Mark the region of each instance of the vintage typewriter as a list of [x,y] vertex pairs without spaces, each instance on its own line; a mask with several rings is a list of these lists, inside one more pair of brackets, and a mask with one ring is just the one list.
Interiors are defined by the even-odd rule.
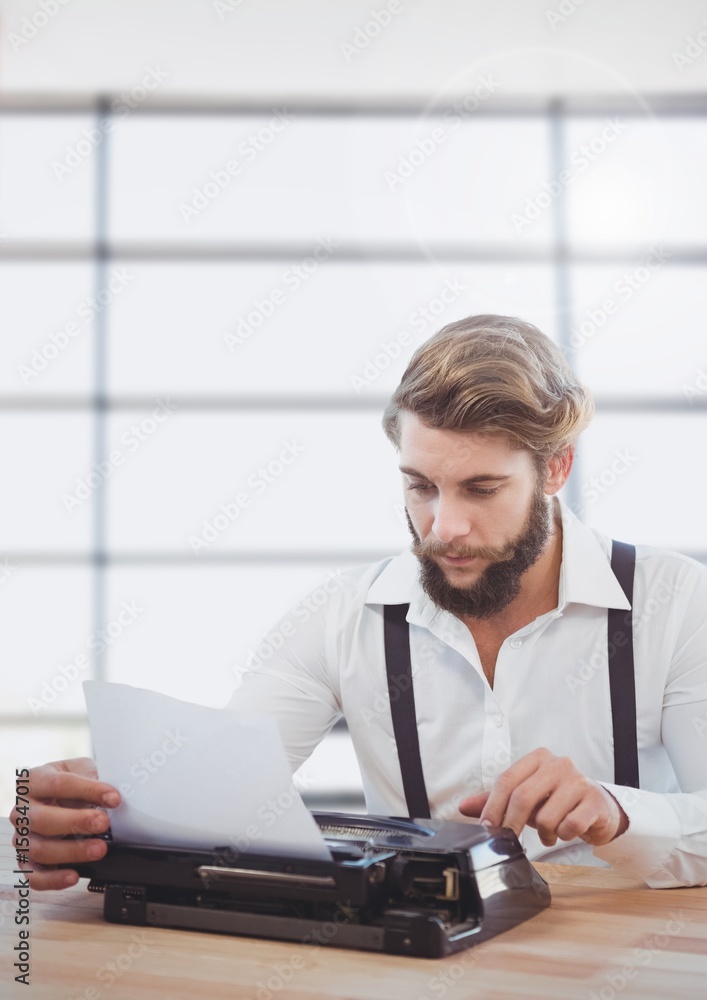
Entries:
[[88,890],[104,893],[104,918],[111,922],[236,934],[431,958],[443,956],[470,947],[527,920],[550,904],[550,889],[529,862],[515,835],[509,829],[427,819],[414,820],[366,815],[313,812],[332,857],[330,863],[236,852],[226,847],[208,851],[110,843],[107,855],[99,861],[69,866],[91,880]]

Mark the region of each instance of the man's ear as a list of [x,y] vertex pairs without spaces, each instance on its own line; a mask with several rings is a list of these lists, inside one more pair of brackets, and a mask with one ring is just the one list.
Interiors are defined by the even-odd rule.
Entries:
[[575,449],[573,445],[568,446],[548,459],[547,466],[547,470],[544,487],[544,492],[549,495],[553,495],[557,493],[565,483],[570,473],[575,453]]

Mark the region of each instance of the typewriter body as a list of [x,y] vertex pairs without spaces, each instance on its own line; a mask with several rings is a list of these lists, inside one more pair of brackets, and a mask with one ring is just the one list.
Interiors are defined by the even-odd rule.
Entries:
[[550,889],[529,862],[512,830],[473,824],[352,814],[313,812],[332,855],[331,862],[238,852],[222,846],[210,851],[111,843],[104,859],[70,866],[92,880],[88,890],[104,893],[104,918],[111,922],[235,934],[431,958],[447,955],[480,943],[534,916],[550,904]]

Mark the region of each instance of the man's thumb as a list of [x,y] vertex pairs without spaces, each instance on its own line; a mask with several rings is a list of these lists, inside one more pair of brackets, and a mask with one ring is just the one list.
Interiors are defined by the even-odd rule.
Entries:
[[460,802],[458,807],[460,812],[464,815],[472,817],[479,817],[491,793],[487,791],[467,797]]

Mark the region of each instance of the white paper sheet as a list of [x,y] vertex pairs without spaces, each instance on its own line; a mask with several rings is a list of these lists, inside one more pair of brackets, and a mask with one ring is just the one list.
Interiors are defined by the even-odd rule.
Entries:
[[316,823],[295,788],[275,718],[201,706],[128,685],[86,680],[83,684],[99,778],[121,791],[122,805],[110,811],[112,836],[116,842],[210,849],[227,846],[238,852],[279,854],[331,861],[330,853]]

